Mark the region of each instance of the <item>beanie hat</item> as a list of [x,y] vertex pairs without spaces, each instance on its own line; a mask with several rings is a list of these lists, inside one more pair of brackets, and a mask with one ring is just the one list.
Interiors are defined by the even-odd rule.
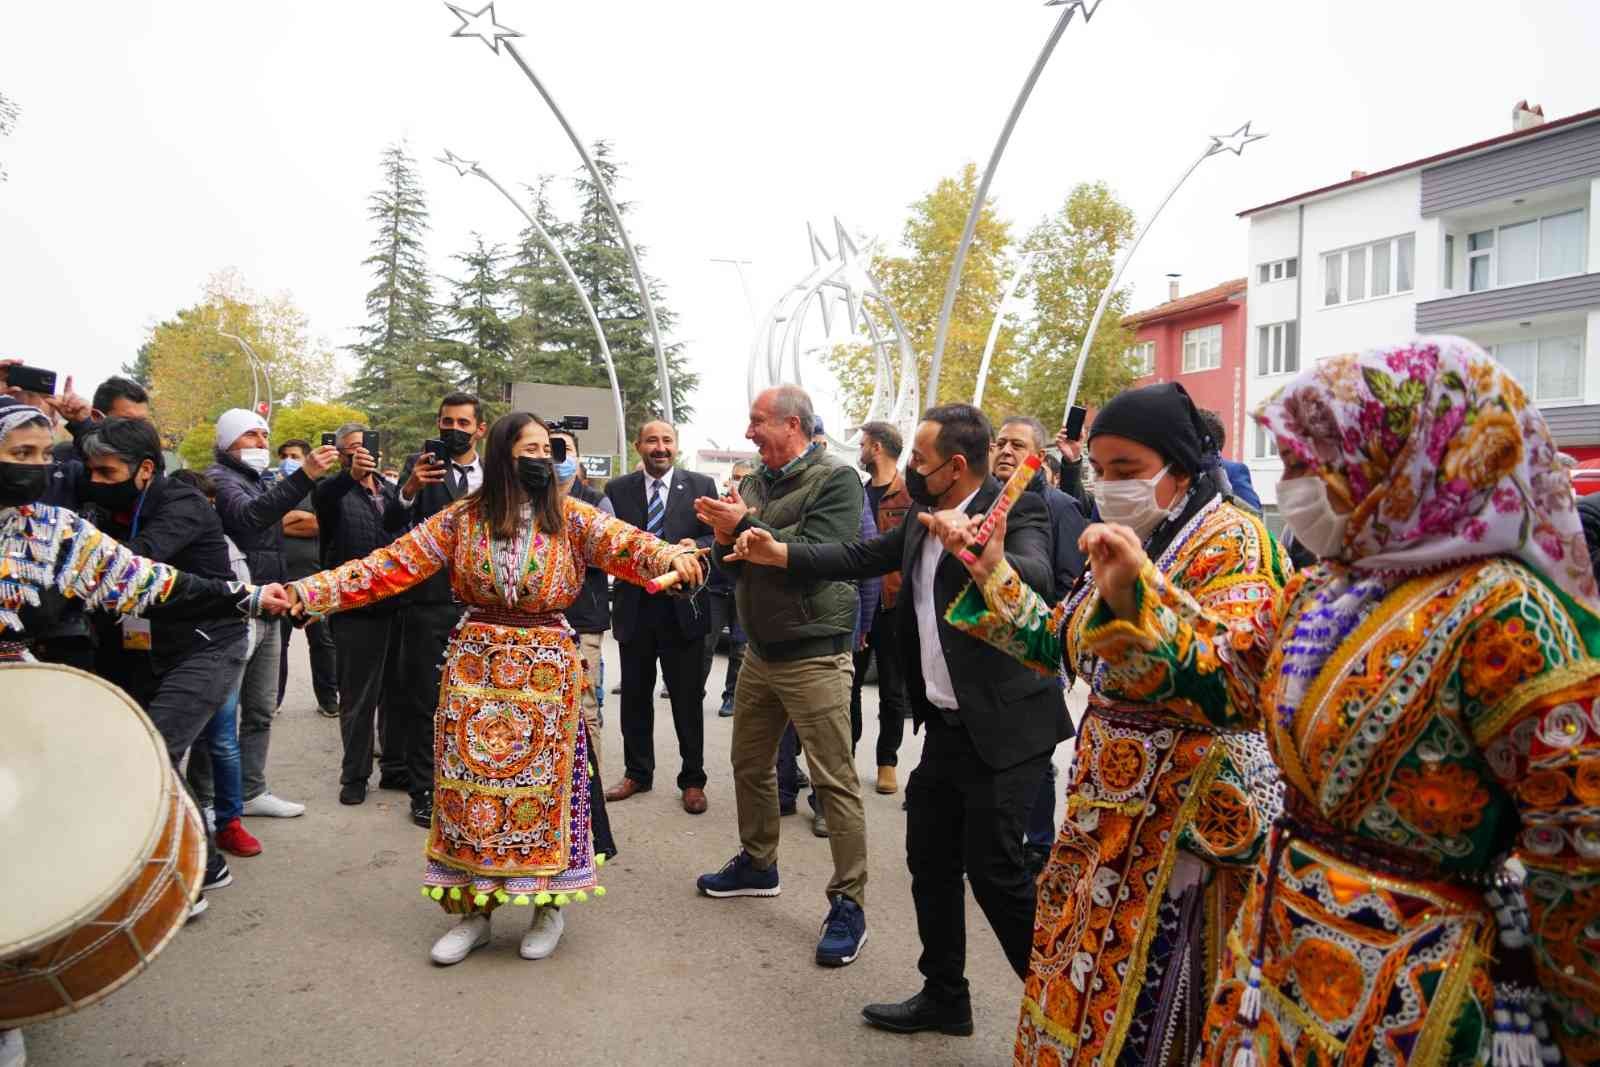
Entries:
[[216,420],[215,443],[218,449],[226,451],[246,433],[252,430],[268,431],[268,423],[258,414],[247,409],[235,408],[226,411]]

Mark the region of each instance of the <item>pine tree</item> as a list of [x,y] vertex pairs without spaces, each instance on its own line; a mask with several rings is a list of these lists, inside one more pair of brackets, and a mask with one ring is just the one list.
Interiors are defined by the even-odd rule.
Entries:
[[152,361],[152,345],[151,341],[145,341],[138,349],[133,359],[123,364],[119,370],[121,375],[139,383],[148,389],[152,383],[153,372]]
[[509,278],[500,271],[507,257],[499,244],[489,245],[480,234],[472,233],[472,249],[453,257],[467,268],[466,277],[451,281],[451,299],[444,312],[451,323],[447,331],[454,341],[449,351],[454,377],[460,386],[484,399],[500,395],[502,385],[512,380],[512,329],[505,316]]
[[[592,328],[567,276],[532,226],[522,229],[507,277],[509,323],[512,333],[512,376],[514,381],[594,385],[585,356],[573,354],[584,344],[594,347]],[[572,245],[571,227],[555,215],[547,193],[553,177],[545,175],[533,186],[525,187],[538,223],[566,252]]]
[[385,149],[380,164],[384,184],[368,198],[368,217],[378,226],[364,265],[371,269],[376,283],[366,296],[367,322],[359,328],[363,340],[349,348],[360,361],[360,368],[346,394],[347,403],[370,413],[377,427],[419,442],[431,434],[438,400],[452,385],[439,368],[446,353],[440,339],[424,247],[429,215],[413,159],[402,142]]

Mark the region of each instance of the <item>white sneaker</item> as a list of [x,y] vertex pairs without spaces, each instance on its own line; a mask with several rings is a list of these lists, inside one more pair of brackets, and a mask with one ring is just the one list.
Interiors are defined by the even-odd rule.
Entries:
[[216,829],[215,810],[213,806],[208,805],[203,808],[203,814],[206,828],[209,833],[215,833]]
[[474,950],[488,943],[490,939],[490,921],[488,915],[473,915],[464,917],[435,943],[430,954],[433,962],[440,965],[451,965],[461,962]]
[[207,898],[202,894],[195,901],[191,907],[185,922],[191,921],[206,912],[209,906]]
[[21,1029],[0,1030],[0,1067],[25,1067],[27,1060],[25,1045]]
[[306,809],[303,804],[288,801],[267,792],[243,803],[243,815],[255,817],[290,818],[303,815]]
[[520,954],[524,959],[535,960],[547,958],[555,951],[564,930],[564,919],[561,909],[553,906],[536,907],[529,929],[521,941]]

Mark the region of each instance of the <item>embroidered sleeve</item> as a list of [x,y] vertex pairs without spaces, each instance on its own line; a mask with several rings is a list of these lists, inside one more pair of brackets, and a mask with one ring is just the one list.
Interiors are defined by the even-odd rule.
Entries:
[[1516,803],[1521,822],[1516,851],[1527,872],[1524,892],[1535,967],[1553,1008],[1552,1031],[1569,1062],[1600,1062],[1600,659],[1600,619],[1530,576],[1492,612],[1477,617],[1463,645],[1457,680],[1464,713],[1489,766]]
[[1017,574],[1008,561],[1003,559],[982,585],[970,580],[948,609],[946,619],[952,626],[997,648],[1042,674],[1055,676],[1062,667],[1063,648],[1060,635],[1067,607],[1065,599],[1053,608]]
[[585,563],[636,585],[641,585],[671,570],[673,559],[693,553],[695,549],[666,542],[634,526],[585,503],[569,498],[566,503],[566,517],[573,546]]
[[1099,691],[1110,699],[1160,705],[1198,723],[1233,727],[1248,726],[1259,720],[1258,697],[1263,669],[1278,627],[1286,571],[1281,550],[1256,519],[1221,526],[1188,556],[1172,579],[1147,562],[1135,588],[1136,618],[1119,620],[1097,595],[1077,615],[1079,631],[1070,638],[1104,661],[1107,668],[1097,680]]
[[367,606],[410,589],[431,577],[445,567],[454,550],[466,504],[459,502],[440,511],[398,539],[366,556],[288,584],[313,614],[325,614]]

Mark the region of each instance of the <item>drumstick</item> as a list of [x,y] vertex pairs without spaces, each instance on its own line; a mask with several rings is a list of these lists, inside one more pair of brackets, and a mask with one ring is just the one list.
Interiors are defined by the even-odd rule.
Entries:
[[1028,485],[1041,467],[1042,461],[1038,455],[1030,455],[1024,458],[1010,477],[990,509],[970,546],[959,551],[957,556],[965,563],[974,565],[977,561],[977,553],[981,553],[1000,517],[1005,515],[1026,490]]
[[[683,579],[675,570],[649,581],[644,585],[647,593],[656,594],[672,588],[681,583]],[[700,556],[708,554],[708,549],[701,548],[696,550],[695,555]]]

